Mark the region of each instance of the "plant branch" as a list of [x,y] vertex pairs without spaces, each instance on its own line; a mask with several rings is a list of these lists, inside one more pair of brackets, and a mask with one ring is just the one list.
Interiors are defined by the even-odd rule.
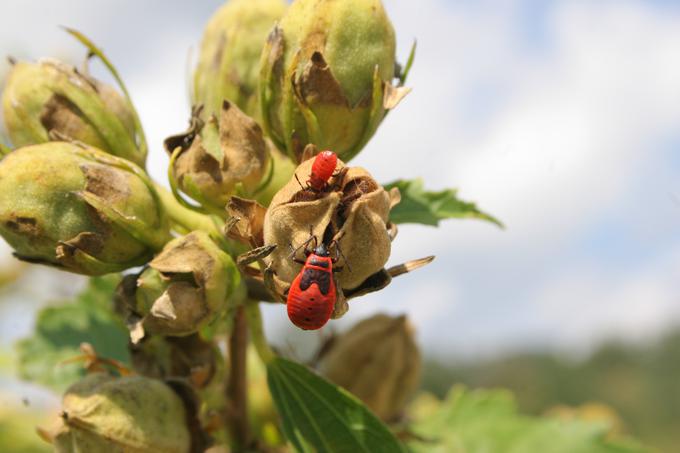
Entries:
[[268,344],[264,332],[261,314],[258,302],[251,301],[247,301],[245,305],[245,313],[250,330],[251,336],[251,340],[261,360],[266,364],[273,360],[276,356]]
[[227,384],[225,389],[226,393],[227,407],[226,422],[228,431],[230,432],[233,451],[243,451],[251,444],[251,436],[247,408],[247,378],[246,374],[247,360],[248,327],[246,320],[243,305],[236,310],[233,329],[227,345],[229,353],[230,364]]
[[221,234],[218,227],[211,217],[204,214],[199,213],[181,205],[167,189],[155,182],[155,188],[164,207],[170,218],[176,223],[188,230],[203,230],[211,234]]

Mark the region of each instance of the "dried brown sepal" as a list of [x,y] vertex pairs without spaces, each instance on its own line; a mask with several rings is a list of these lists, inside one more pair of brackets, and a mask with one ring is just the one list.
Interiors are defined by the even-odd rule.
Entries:
[[322,53],[318,51],[315,51],[305,66],[300,77],[295,86],[297,88],[296,93],[300,102],[304,102],[307,105],[318,103],[326,103],[350,108],[349,102],[343,92],[342,88],[337,80],[333,75],[331,70]]
[[193,140],[202,129],[205,123],[201,117],[203,109],[203,105],[197,105],[192,107],[192,110],[189,122],[189,126],[187,130],[179,134],[173,135],[166,138],[163,143],[166,151],[171,156],[178,146],[182,150],[186,150],[190,147]]
[[401,101],[405,96],[409,94],[413,89],[401,86],[395,86],[388,82],[387,81],[384,85],[383,106],[386,110],[390,110],[395,108]]
[[368,278],[360,285],[356,288],[345,291],[345,295],[348,300],[381,290],[390,284],[393,278],[415,270],[428,264],[434,260],[435,256],[429,256],[397,265],[391,267],[387,269],[382,269]]
[[119,309],[125,316],[133,343],[137,343],[148,333],[175,336],[191,335],[212,321],[228,307],[232,300],[231,295],[240,284],[240,275],[231,258],[216,245],[207,234],[201,231],[195,231],[185,236],[177,238],[170,242],[166,246],[137,277],[133,285],[131,276],[126,277],[120,284],[117,297]]
[[264,220],[267,209],[256,201],[232,196],[227,207],[227,212],[231,219],[238,219],[234,222],[229,222],[225,229],[226,234],[230,238],[254,247],[262,246],[264,242],[263,233]]

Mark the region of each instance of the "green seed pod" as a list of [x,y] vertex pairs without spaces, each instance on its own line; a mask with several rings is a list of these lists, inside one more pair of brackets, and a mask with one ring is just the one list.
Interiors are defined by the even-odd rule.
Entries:
[[17,257],[23,260],[56,266],[68,271],[88,275],[98,275],[120,271],[143,264],[170,238],[163,211],[151,182],[143,171],[134,164],[96,149],[65,142],[50,142],[17,149],[0,160],[0,234],[13,248]]
[[131,302],[132,312],[141,318],[141,325],[145,332],[173,336],[184,336],[194,333],[212,321],[237,299],[233,296],[240,284],[240,274],[231,257],[220,249],[205,232],[195,231],[185,236],[174,239],[167,244],[161,253],[152,260],[137,280],[134,298]]
[[201,44],[198,62],[194,75],[194,104],[203,104],[208,114],[219,114],[223,101],[228,100],[234,103],[247,114],[255,119],[259,119],[259,105],[256,93],[259,75],[259,60],[267,35],[275,23],[283,14],[286,8],[286,2],[282,0],[230,0],[217,10],[206,26]]
[[395,33],[380,0],[297,0],[289,8],[279,24],[270,33],[261,58],[260,98],[265,132],[298,163],[306,144],[313,143],[320,149],[333,149],[345,162],[355,156],[373,135],[388,109],[393,107],[408,90],[392,88],[391,82],[395,74]]
[[172,183],[190,197],[202,204],[222,211],[233,193],[248,195],[257,189],[266,169],[269,154],[267,144],[260,127],[253,119],[244,113],[234,104],[224,100],[219,116],[210,115],[206,123],[200,118],[200,111],[195,111],[188,132],[165,139],[165,148],[171,155]]
[[131,453],[186,453],[190,451],[191,439],[186,423],[186,412],[182,400],[170,388],[160,381],[139,376],[132,376],[116,378],[103,373],[95,373],[89,375],[68,389],[62,400],[62,412],[52,440],[56,453],[92,452]]
[[323,358],[320,366],[322,374],[332,381],[348,390],[363,400],[374,413],[384,420],[392,421],[400,416],[407,402],[417,389],[419,384],[421,365],[419,350],[415,342],[413,330],[405,316],[392,317],[384,314],[379,314],[360,322],[347,332],[337,338]]
[[37,63],[16,62],[10,71],[2,97],[3,111],[6,128],[15,148],[55,140],[75,140],[144,166],[147,150],[141,131],[136,126],[136,115],[131,104],[112,87],[90,77],[70,66],[55,60],[42,60]]

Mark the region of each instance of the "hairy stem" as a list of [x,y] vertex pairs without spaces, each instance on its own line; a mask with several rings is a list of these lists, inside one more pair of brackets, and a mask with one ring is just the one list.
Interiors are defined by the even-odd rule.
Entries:
[[262,318],[258,302],[248,301],[245,306],[245,312],[251,335],[251,340],[260,358],[265,364],[268,363],[276,357],[276,355],[272,350],[268,344],[264,332]]
[[247,357],[248,330],[243,305],[236,310],[233,329],[227,345],[229,350],[230,364],[226,389],[226,397],[228,408],[226,420],[227,428],[231,435],[233,451],[244,451],[251,443],[250,430],[247,408],[247,378],[246,373]]

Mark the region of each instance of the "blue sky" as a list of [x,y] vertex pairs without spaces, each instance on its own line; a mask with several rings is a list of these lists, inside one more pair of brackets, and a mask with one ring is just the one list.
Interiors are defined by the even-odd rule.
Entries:
[[[458,187],[461,194],[505,221],[506,231],[475,221],[450,221],[438,229],[406,225],[393,245],[393,263],[429,254],[439,255],[430,268],[398,279],[384,291],[355,301],[341,327],[376,311],[409,312],[426,348],[441,355],[492,355],[520,348],[546,348],[582,352],[609,336],[634,341],[650,338],[680,321],[680,74],[680,8],[673,2],[613,1],[422,1],[388,0],[384,2],[397,31],[399,54],[403,60],[413,39],[418,39],[418,53],[409,84],[414,90],[382,125],[372,142],[355,161],[383,181],[424,176],[430,188]],[[24,57],[55,56],[74,59],[82,55],[78,45],[57,28],[58,23],[79,28],[105,49],[124,77],[141,114],[152,147],[151,174],[163,181],[167,160],[161,151],[162,138],[185,128],[188,111],[186,96],[187,52],[198,43],[203,25],[220,2],[38,1],[4,0],[0,5],[0,53]],[[269,307],[265,318],[275,337],[288,328],[282,307]],[[13,331],[18,335],[31,324],[27,316]]]

